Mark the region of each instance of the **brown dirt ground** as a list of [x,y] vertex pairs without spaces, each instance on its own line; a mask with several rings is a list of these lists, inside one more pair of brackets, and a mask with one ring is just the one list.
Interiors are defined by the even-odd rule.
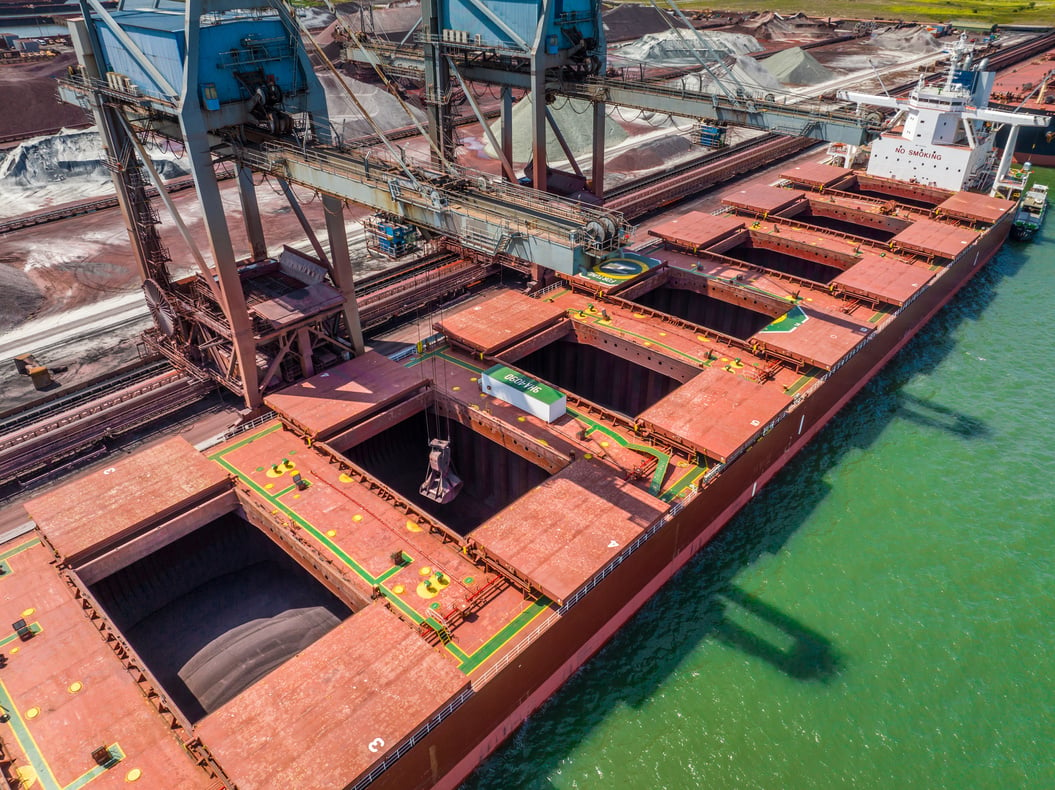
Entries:
[[21,135],[28,137],[38,132],[68,125],[82,125],[89,121],[84,111],[77,107],[59,102],[57,97],[55,78],[65,75],[67,66],[74,64],[77,60],[72,52],[65,52],[50,60],[18,65],[0,65],[0,107],[18,110],[0,112],[0,136]]

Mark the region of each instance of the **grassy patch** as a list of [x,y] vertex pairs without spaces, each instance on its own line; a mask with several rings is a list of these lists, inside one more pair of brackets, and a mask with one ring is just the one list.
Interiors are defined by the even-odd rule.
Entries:
[[832,0],[823,3],[815,2],[792,4],[767,0],[728,0],[718,3],[702,1],[685,0],[679,4],[684,8],[701,9],[708,8],[735,11],[774,11],[790,14],[800,11],[817,18],[900,19],[908,21],[969,21],[973,23],[1044,25],[1055,25],[1055,0],[922,0],[901,4],[893,4],[879,0]]

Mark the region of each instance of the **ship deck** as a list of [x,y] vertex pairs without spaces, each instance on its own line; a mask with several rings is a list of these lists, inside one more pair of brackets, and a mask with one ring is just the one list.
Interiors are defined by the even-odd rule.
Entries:
[[1013,103],[1028,112],[1046,112],[1052,107],[1048,98],[1052,93],[1051,79],[1055,72],[1055,58],[1050,51],[1040,56],[1012,66],[997,73],[989,101],[1000,103]]
[[[824,382],[825,378],[893,320],[897,310],[942,276],[949,259],[984,236],[981,221],[930,218],[916,207],[849,194],[852,178],[838,168],[800,167],[795,190],[769,185],[739,190],[720,215],[687,214],[659,226],[626,267],[603,283],[587,274],[565,277],[531,296],[501,287],[430,318],[411,343],[376,341],[378,349],[267,396],[273,416],[201,455],[181,441],[167,442],[40,497],[28,505],[45,541],[29,537],[0,548],[11,571],[0,577],[4,599],[39,632],[23,645],[11,634],[0,700],[13,716],[0,740],[19,765],[56,778],[48,787],[122,785],[133,766],[153,782],[208,787],[214,780],[180,743],[197,743],[241,787],[349,785],[489,681],[645,540]],[[346,607],[336,623],[216,708],[194,718],[179,712],[169,693],[95,600],[94,587],[223,516],[248,522]],[[566,396],[566,410],[544,418],[510,397],[483,391],[482,375],[498,364]],[[431,439],[449,439],[461,493],[443,504],[423,495]],[[222,557],[188,558],[189,596],[206,601]],[[91,750],[117,743],[122,756],[115,768],[92,767]],[[1012,206],[957,203],[960,214],[1003,217]],[[55,572],[50,545],[69,568],[70,583]],[[278,602],[280,618],[297,609],[293,602]],[[79,704],[107,711],[78,717]]]

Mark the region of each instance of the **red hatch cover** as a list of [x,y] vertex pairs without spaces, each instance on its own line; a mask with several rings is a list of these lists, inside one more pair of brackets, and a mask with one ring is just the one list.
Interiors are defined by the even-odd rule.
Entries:
[[681,248],[695,252],[716,242],[743,228],[745,223],[744,219],[731,214],[714,215],[698,211],[694,211],[663,223],[649,230],[649,234]]
[[58,553],[75,565],[89,551],[101,551],[181,511],[225,491],[231,484],[227,473],[219,466],[206,458],[182,437],[175,437],[116,461],[108,468],[98,469],[26,503],[26,509]]
[[564,318],[564,310],[545,300],[537,299],[515,291],[505,290],[489,298],[446,316],[435,327],[450,339],[467,348],[490,356]]
[[859,295],[885,303],[900,306],[906,302],[932,279],[935,274],[922,264],[912,264],[892,255],[882,257],[873,254],[864,257],[833,280],[831,284],[846,292]]
[[855,348],[870,334],[874,327],[845,315],[831,315],[807,306],[799,305],[750,338],[761,343],[767,348],[780,352],[784,355],[824,369],[829,370]]
[[920,219],[891,239],[890,244],[892,248],[918,252],[951,260],[959,256],[964,249],[979,238],[978,231],[928,219]]
[[752,184],[728,194],[722,200],[723,204],[759,215],[767,215],[774,214],[786,208],[796,201],[804,197],[802,191],[762,184]]
[[620,476],[608,466],[595,460],[579,459],[527,493],[472,532],[470,539],[484,548],[488,554],[522,574],[554,601],[561,604],[598,572],[628,544],[666,512],[667,505]]
[[369,351],[361,355],[301,382],[265,397],[265,404],[276,412],[285,422],[296,427],[307,436],[322,440],[400,400],[426,385],[428,381],[419,369],[405,367],[376,352]]
[[764,429],[765,425],[792,402],[781,387],[773,382],[761,384],[718,366],[708,368],[638,416],[642,424],[680,444],[691,446],[708,457],[723,462]]
[[818,189],[829,188],[853,174],[851,169],[813,162],[801,164],[781,173],[781,177],[795,183]]
[[986,195],[966,192],[957,192],[939,205],[936,211],[950,217],[993,224],[1006,213],[1014,208],[1014,202]]
[[469,679],[379,601],[358,612],[202,720],[195,729],[241,790],[271,790],[276,787],[309,790],[350,787],[359,777],[396,748],[469,684]]

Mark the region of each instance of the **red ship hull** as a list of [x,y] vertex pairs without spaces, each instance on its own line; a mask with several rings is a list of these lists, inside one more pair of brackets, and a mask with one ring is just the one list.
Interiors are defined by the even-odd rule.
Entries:
[[549,626],[545,637],[534,641],[464,703],[402,755],[370,785],[379,788],[455,788],[605,644],[665,583],[719,532],[737,512],[771,480],[834,417],[997,252],[1010,231],[1010,214],[972,245],[929,287],[858,353],[830,375],[829,379],[749,451],[734,461],[683,510],[627,558],[590,592]]

